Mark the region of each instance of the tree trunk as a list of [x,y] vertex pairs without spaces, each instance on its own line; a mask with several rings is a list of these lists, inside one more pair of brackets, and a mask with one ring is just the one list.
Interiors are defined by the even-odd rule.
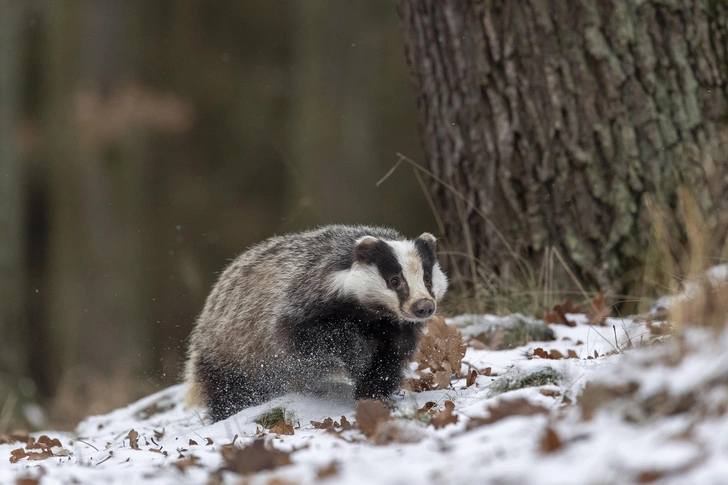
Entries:
[[592,288],[599,286],[628,291],[638,285],[647,257],[650,234],[645,201],[649,197],[666,210],[667,226],[678,233],[681,226],[678,189],[682,184],[691,188],[719,242],[726,241],[726,134],[728,58],[728,4],[704,0],[686,0],[679,2],[612,0],[522,0],[442,2],[437,0],[397,0],[407,57],[415,82],[428,167],[439,180],[431,185],[437,208],[444,220],[447,242],[454,253],[467,255],[456,260],[456,269],[472,282],[477,276],[537,284],[539,268],[553,246],[576,277]]

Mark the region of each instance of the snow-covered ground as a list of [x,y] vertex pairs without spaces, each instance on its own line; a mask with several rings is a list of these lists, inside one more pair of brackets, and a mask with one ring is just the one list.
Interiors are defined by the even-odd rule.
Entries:
[[[349,386],[340,383],[323,396],[289,394],[210,425],[198,409],[191,409],[182,404],[183,386],[174,386],[107,415],[87,418],[73,433],[52,432],[32,433],[31,445],[0,434],[0,452],[0,485],[26,477],[44,484],[172,484],[241,483],[242,477],[236,471],[267,464],[273,468],[247,475],[248,483],[259,484],[420,484],[619,484],[634,483],[715,484],[728,482],[728,338],[693,330],[680,346],[668,339],[657,346],[659,326],[625,319],[607,319],[605,326],[590,326],[585,315],[568,315],[577,326],[551,325],[556,340],[530,343],[508,350],[490,350],[469,346],[463,359],[462,375],[475,368],[479,373],[470,387],[466,379],[453,380],[447,389],[415,393],[402,391],[396,397],[391,419],[366,435],[361,429],[342,429],[342,416],[354,424],[356,407]],[[427,402],[436,402],[434,411],[443,409],[446,401],[453,402],[457,422],[436,428],[416,414]],[[284,408],[294,434],[276,434],[254,422],[262,413],[278,407]],[[493,316],[464,316],[448,321],[467,338],[503,320]],[[536,374],[557,376],[553,383],[495,394],[494,389]],[[331,417],[339,426],[326,430],[311,424]]]

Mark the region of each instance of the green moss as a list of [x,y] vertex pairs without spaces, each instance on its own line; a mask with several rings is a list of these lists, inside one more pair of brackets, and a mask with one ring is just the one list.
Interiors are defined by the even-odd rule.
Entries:
[[550,367],[544,367],[530,373],[525,373],[519,369],[515,368],[508,371],[492,383],[489,390],[490,397],[515,390],[546,385],[557,385],[564,379],[564,375]]
[[286,411],[283,407],[275,407],[265,412],[256,418],[255,422],[267,429],[269,429],[275,425],[278,421],[283,420],[288,424],[292,425],[295,419],[294,413],[290,411]]

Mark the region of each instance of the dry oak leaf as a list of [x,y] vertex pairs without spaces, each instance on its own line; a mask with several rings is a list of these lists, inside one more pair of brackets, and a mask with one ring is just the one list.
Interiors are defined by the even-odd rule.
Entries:
[[183,471],[190,467],[201,466],[199,463],[199,459],[197,456],[190,454],[188,457],[179,459],[172,463],[178,470]]
[[556,432],[550,427],[547,427],[544,435],[541,439],[540,449],[543,454],[554,452],[562,447],[562,443]]
[[322,480],[328,478],[338,475],[340,472],[340,466],[337,461],[333,461],[326,466],[318,469],[316,473],[318,480]]
[[[429,320],[426,334],[420,341],[418,349],[413,358],[418,364],[417,372],[419,379],[411,379],[407,384],[408,388],[416,392],[424,390],[444,389],[448,387],[453,373],[459,373],[463,357],[466,350],[462,336],[456,328],[447,325],[444,318],[437,316]],[[427,368],[431,372],[424,372]]]
[[459,418],[458,415],[454,415],[453,412],[455,405],[452,401],[448,400],[444,404],[445,409],[432,418],[430,422],[436,428],[434,429],[439,429],[449,424],[457,423]]
[[355,417],[358,428],[369,438],[374,437],[378,425],[390,419],[390,410],[380,401],[368,399],[364,399],[358,401],[355,411]]
[[52,452],[48,451],[41,451],[43,452],[38,452],[28,453],[27,457],[29,461],[44,460],[53,456],[54,456]]
[[257,472],[263,470],[268,470],[291,464],[290,453],[267,447],[263,439],[256,439],[253,443],[243,448],[239,448],[232,446],[224,447],[222,451],[223,458],[225,462],[223,469],[228,470],[243,475]]
[[545,324],[563,324],[569,326],[576,326],[576,323],[567,319],[566,314],[569,313],[582,313],[581,307],[575,306],[568,298],[559,304],[557,304],[551,309],[547,311],[544,317]]
[[135,450],[140,450],[138,443],[139,434],[133,429],[131,429],[128,434],[127,437],[130,441],[130,447]]
[[606,306],[604,291],[602,288],[598,295],[590,302],[590,309],[587,315],[591,325],[605,325],[606,320],[611,314],[611,307]]
[[323,422],[320,422],[311,420],[310,422],[313,427],[319,429],[333,429],[334,427],[334,422],[332,418],[328,417],[326,418],[325,418]]
[[293,426],[285,422],[285,420],[279,420],[269,431],[272,433],[280,435],[293,435],[294,431]]
[[471,370],[468,374],[466,380],[466,388],[471,386],[475,384],[478,375],[476,370],[475,369],[471,369]]
[[557,360],[565,358],[563,354],[557,350],[552,350],[547,352],[542,348],[539,347],[533,350],[533,356],[545,359]]
[[12,450],[10,460],[9,458],[10,463],[15,463],[19,461],[21,459],[26,457],[27,455],[24,449],[22,448],[17,448],[19,449]]
[[542,406],[531,404],[527,399],[521,398],[511,400],[501,399],[495,404],[490,406],[486,409],[489,413],[489,417],[485,418],[471,418],[466,429],[470,430],[481,426],[490,424],[512,416],[527,416],[539,414],[548,414],[548,409]]
[[415,413],[417,417],[427,414],[433,414],[437,411],[436,406],[436,402],[432,401],[427,401],[423,406],[423,407],[418,409]]
[[40,483],[39,480],[31,477],[20,477],[16,479],[15,485],[37,485]]
[[349,422],[345,416],[341,416],[341,421],[340,426],[342,429],[342,431],[344,431],[352,429],[353,427],[352,423]]
[[56,438],[51,439],[47,435],[43,435],[36,440],[32,437],[29,438],[26,445],[26,449],[39,449],[47,451],[50,451],[50,448],[55,446],[60,447],[62,446],[61,442]]

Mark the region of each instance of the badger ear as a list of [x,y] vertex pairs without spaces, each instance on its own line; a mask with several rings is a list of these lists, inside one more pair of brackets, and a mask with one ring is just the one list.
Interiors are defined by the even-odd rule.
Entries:
[[434,253],[436,253],[437,247],[437,243],[436,238],[430,233],[426,232],[422,234],[421,234],[418,239],[422,239],[432,251]]
[[379,241],[378,239],[372,236],[364,236],[356,241],[356,244],[354,250],[354,260],[357,262],[361,262],[367,264],[371,262],[372,258],[373,250]]

